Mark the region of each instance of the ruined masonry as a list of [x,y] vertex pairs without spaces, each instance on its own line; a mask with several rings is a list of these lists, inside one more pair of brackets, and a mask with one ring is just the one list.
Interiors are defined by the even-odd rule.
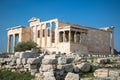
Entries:
[[38,47],[45,49],[50,52],[65,53],[69,54],[72,53],[90,54],[103,54],[105,55],[110,54],[114,54],[114,27],[110,27],[102,28],[98,29],[84,26],[61,21],[57,19],[54,19],[42,22],[40,19],[33,17],[33,18],[29,20],[29,27],[25,26],[18,26],[7,29],[8,31],[8,41],[7,52],[10,53],[11,46],[12,44],[10,44],[12,39],[10,38],[13,37],[13,45],[12,51],[14,52],[14,48],[16,44],[17,38],[18,36],[18,42],[27,41],[32,40],[38,44]]

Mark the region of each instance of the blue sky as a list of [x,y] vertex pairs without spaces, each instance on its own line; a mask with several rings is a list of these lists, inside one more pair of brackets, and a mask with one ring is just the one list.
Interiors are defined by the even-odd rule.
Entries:
[[115,28],[115,50],[116,48],[119,52],[120,50],[120,0],[0,0],[0,51],[4,52],[6,51],[7,43],[7,33],[6,29],[10,27],[12,27],[20,25],[24,25],[29,26],[28,20],[33,17],[37,17],[41,19],[43,21],[55,18],[57,18],[63,21],[69,22],[73,23],[87,26],[92,27],[99,28],[109,26],[114,26]]

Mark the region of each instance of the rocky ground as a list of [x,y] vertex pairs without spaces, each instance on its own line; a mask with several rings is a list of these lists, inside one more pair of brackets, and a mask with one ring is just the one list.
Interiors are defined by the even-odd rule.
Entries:
[[36,78],[33,80],[120,80],[120,57],[118,54],[117,56],[113,55],[89,55],[73,54],[47,54],[47,52],[42,53],[40,54],[36,54],[33,52],[25,51],[27,52],[16,52],[15,55],[8,58],[0,58],[0,69],[5,69],[10,70],[14,72],[15,71],[25,71],[31,72],[31,75],[35,75]]

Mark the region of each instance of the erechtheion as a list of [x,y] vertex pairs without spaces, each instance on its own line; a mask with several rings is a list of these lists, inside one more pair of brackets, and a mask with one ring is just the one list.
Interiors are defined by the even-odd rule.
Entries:
[[12,36],[13,38],[13,46],[12,50],[14,53],[14,48],[16,44],[16,38],[18,35],[18,42],[27,41],[32,40],[38,44],[38,47],[40,47],[47,50],[47,51],[52,52],[68,53],[73,53],[90,54],[114,54],[114,27],[109,27],[97,29],[98,28],[93,28],[80,25],[68,23],[69,22],[64,22],[57,19],[54,19],[42,22],[40,19],[33,17],[33,18],[29,20],[29,27],[25,26],[18,26],[7,29],[8,31],[8,41],[7,52],[10,53],[10,49],[11,43],[10,45],[11,39]]

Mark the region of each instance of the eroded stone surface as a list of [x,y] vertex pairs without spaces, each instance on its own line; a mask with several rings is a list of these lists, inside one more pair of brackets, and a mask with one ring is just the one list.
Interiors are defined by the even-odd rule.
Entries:
[[82,64],[78,64],[77,67],[83,72],[89,72],[91,67],[91,65],[87,63],[80,63]]
[[104,68],[100,69],[95,70],[94,75],[96,77],[100,77],[101,78],[110,76],[109,75],[109,70]]
[[79,78],[79,74],[75,74],[75,73],[68,72],[68,73],[65,78],[65,80],[79,80],[80,76]]

